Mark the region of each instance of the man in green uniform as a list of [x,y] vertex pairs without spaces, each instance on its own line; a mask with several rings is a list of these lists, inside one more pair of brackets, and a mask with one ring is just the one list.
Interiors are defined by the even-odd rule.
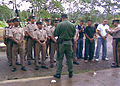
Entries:
[[56,75],[54,75],[54,77],[59,78],[61,77],[62,67],[63,67],[62,62],[63,62],[64,54],[65,54],[67,61],[66,61],[68,66],[69,76],[69,78],[72,78],[73,74],[73,48],[72,50],[73,40],[76,32],[75,27],[75,26],[67,20],[68,16],[67,18],[67,14],[63,14],[61,15],[62,21],[62,22],[58,24],[54,33],[54,37],[57,38],[58,36],[57,43],[58,48],[57,53],[57,68]]

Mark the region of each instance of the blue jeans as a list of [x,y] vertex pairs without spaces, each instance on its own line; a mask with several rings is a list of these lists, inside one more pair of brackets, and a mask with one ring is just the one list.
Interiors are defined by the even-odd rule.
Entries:
[[78,59],[83,57],[83,38],[79,38],[81,39],[78,39],[77,44],[77,48],[76,55]]
[[97,43],[96,54],[95,59],[98,59],[99,57],[100,50],[101,48],[101,44],[102,46],[102,59],[105,59],[107,56],[107,39],[105,40],[101,38],[98,38]]

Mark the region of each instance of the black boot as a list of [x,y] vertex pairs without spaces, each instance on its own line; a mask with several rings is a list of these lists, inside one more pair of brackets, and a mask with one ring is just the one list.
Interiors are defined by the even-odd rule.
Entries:
[[15,72],[17,69],[16,68],[12,68],[12,72]]
[[39,70],[39,66],[35,66],[35,70]]
[[69,78],[72,78],[73,76],[73,72],[69,72]]
[[53,76],[56,78],[60,78],[59,79],[61,78],[61,74],[57,74]]
[[21,70],[26,71],[27,71],[26,67],[22,67]]

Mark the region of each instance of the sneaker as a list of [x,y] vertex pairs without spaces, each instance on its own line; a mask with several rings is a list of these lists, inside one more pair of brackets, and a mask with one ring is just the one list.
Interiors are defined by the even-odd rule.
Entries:
[[107,58],[103,59],[101,60],[109,61],[109,59]]
[[78,65],[80,64],[77,62],[73,62],[73,64]]
[[99,59],[95,59],[96,62],[99,62]]
[[14,68],[11,68],[13,69],[10,71],[14,72],[18,69]]
[[16,62],[16,65],[22,65],[18,62]]

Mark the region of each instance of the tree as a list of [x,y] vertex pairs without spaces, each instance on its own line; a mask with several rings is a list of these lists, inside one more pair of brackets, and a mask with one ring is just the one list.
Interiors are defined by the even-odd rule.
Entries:
[[5,21],[11,18],[12,18],[12,12],[8,7],[4,5],[0,5],[0,19],[1,21],[5,20]]

